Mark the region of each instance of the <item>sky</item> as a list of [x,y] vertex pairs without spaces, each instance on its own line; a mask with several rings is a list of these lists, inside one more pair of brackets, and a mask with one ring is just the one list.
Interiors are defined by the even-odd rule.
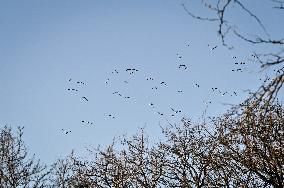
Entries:
[[[272,47],[250,45],[233,36],[229,39],[235,48],[231,50],[222,45],[217,33],[217,24],[193,20],[184,10],[181,3],[185,4],[192,12],[203,14],[199,1],[153,0],[138,1],[128,0],[117,1],[113,0],[59,1],[33,0],[19,1],[0,1],[0,126],[24,126],[24,139],[30,153],[34,153],[43,161],[49,163],[67,155],[74,149],[78,155],[84,155],[87,147],[110,144],[113,138],[123,134],[132,135],[141,127],[145,127],[146,133],[156,141],[162,137],[160,127],[171,123],[179,123],[184,116],[198,122],[206,108],[208,115],[221,115],[231,107],[224,104],[237,104],[245,99],[248,95],[242,90],[258,88],[262,81],[258,80],[271,72],[260,71],[260,66],[250,60],[252,52],[271,50]],[[251,0],[248,5],[262,19],[270,34],[278,37],[284,34],[284,26],[281,22],[281,13],[269,11],[266,3]],[[244,13],[237,12],[233,7],[229,17],[246,33],[258,33],[263,34],[258,24]],[[242,68],[242,72],[232,72],[238,68]],[[243,66],[234,63],[246,62]],[[211,88],[218,88],[215,92]]]

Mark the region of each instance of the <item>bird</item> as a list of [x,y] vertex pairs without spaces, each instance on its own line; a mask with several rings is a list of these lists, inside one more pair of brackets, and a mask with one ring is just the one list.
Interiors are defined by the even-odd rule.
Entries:
[[72,89],[68,88],[69,92],[70,90],[75,91],[79,91],[77,89],[73,88]]
[[172,111],[176,113],[177,115],[177,113],[181,113],[181,110],[175,110],[171,107],[170,107]]
[[157,113],[162,116],[165,114],[158,112]]
[[167,84],[163,81],[159,84],[164,85],[166,86]]
[[82,84],[85,85],[85,83],[81,81],[77,81],[76,83],[78,84]]
[[211,47],[211,51],[217,48],[218,46],[217,45],[212,48]]
[[110,79],[108,77],[107,80],[105,82],[107,85]]
[[206,106],[207,105],[212,103],[212,101],[206,102],[208,101],[203,100],[203,102]]
[[92,124],[94,123],[92,122],[82,120],[81,122],[84,123],[93,125]]
[[127,67],[126,72],[129,72],[129,74],[135,74],[133,73],[138,71],[138,69],[132,68],[128,68]]
[[145,80],[155,80],[151,77],[150,77]]
[[242,72],[242,69],[238,68],[239,69],[233,69],[230,71],[234,72],[234,71],[238,72],[238,71]]
[[149,106],[154,109],[155,108],[153,103],[151,103],[153,102],[149,103]]
[[70,131],[67,131],[63,129],[61,129],[66,136],[68,133],[71,133],[71,129]]
[[109,114],[108,116],[114,119],[115,117],[113,115]]
[[114,73],[118,74],[119,73],[115,68],[114,71],[111,72]]
[[181,65],[180,64],[178,68],[180,69],[181,68],[187,69],[187,66],[183,64],[182,64]]
[[89,101],[86,97],[82,97],[82,99],[86,99],[84,100]]
[[176,54],[179,59],[181,59],[183,57],[178,53]]

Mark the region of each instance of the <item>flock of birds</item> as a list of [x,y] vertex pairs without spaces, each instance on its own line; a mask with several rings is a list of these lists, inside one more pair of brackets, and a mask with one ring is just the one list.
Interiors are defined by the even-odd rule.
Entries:
[[[168,116],[172,117],[180,115],[182,113],[182,109],[176,109],[170,106],[167,112],[171,113],[165,113],[165,111],[159,111],[156,107],[153,102],[150,102],[149,105],[153,112],[159,116]],[[114,75],[127,74],[130,76],[134,76],[140,72],[144,72],[135,68],[130,67],[123,69],[115,69],[110,73]],[[166,81],[161,81],[153,82],[157,80],[151,75],[147,75],[149,76],[145,76],[145,81],[153,83],[151,84],[157,83],[150,88],[153,90],[159,90],[159,88],[168,86],[168,82],[167,84]],[[176,65],[176,69],[182,71],[191,71],[190,65],[183,62],[183,57],[181,53],[176,53],[178,65]],[[233,97],[238,95],[236,91],[227,91],[220,89],[217,87],[212,87],[211,90],[214,93],[223,96],[227,95]],[[82,81],[73,81],[73,78],[71,78],[67,81],[71,83],[75,86],[72,88],[66,88],[70,92],[79,92],[79,87],[88,85]],[[235,60],[233,65],[237,68],[230,70],[233,72],[243,72],[244,68],[246,64],[245,62],[237,62],[237,57],[233,55],[232,59]],[[122,92],[118,91],[113,91],[111,95],[122,98],[126,100],[130,100],[133,98],[128,95]],[[94,121],[81,120],[81,123],[85,125],[95,125]],[[105,113],[105,117],[112,119],[116,119],[118,116],[110,113]],[[110,77],[105,80],[104,84],[108,85],[112,84],[112,80]],[[89,102],[89,98],[86,96],[81,96],[82,102]],[[71,133],[71,130],[62,129],[62,133],[67,135],[67,134]],[[213,46],[209,45],[211,51],[216,50],[218,46],[216,45]],[[198,83],[194,83],[196,88],[200,88],[202,86]],[[123,80],[123,84],[128,84],[131,80]],[[179,93],[183,93],[183,89],[177,89],[176,92]],[[212,103],[212,101],[203,102],[207,105]],[[185,45],[188,47],[191,45],[189,43]]]

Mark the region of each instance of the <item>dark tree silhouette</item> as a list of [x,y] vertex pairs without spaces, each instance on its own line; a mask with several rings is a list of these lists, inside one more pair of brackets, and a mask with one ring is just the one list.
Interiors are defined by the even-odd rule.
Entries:
[[127,187],[131,188],[138,187],[150,188],[163,187],[179,187],[183,188],[194,187],[272,187],[279,188],[284,186],[284,109],[279,103],[263,102],[256,105],[257,101],[251,101],[251,103],[244,107],[241,115],[226,114],[220,117],[205,120],[201,123],[193,123],[189,120],[183,118],[180,124],[170,124],[161,128],[165,139],[155,144],[150,144],[148,138],[143,129],[137,134],[130,138],[123,137],[119,151],[116,147],[115,141],[105,149],[98,148],[91,151],[89,158],[80,158],[75,156],[73,152],[67,158],[58,160],[49,170],[33,158],[27,160],[27,150],[22,140],[23,129],[18,127],[18,133],[14,135],[10,127],[5,127],[1,130],[0,141],[1,166],[0,171],[0,185],[4,188],[40,187],[63,188],[89,188],[98,187],[102,188],[109,187],[121,188]]
[[124,138],[121,142],[125,149],[116,152],[114,142],[104,150],[99,149],[99,148],[94,151],[92,160],[84,160],[73,157],[73,175],[73,179],[77,176],[77,182],[83,182],[90,187],[102,187],[100,188],[111,187],[119,188],[122,187],[159,187],[160,182],[163,172],[164,160],[163,153],[154,148],[149,148],[147,144],[147,139],[142,129],[140,134],[136,135],[131,139]]
[[203,187],[208,185],[208,174],[210,170],[211,156],[212,150],[213,152],[214,145],[211,145],[209,134],[203,124],[199,125],[195,125],[188,120],[183,119],[181,125],[170,125],[164,128],[162,132],[163,132],[167,140],[163,143],[160,143],[159,148],[163,152],[166,157],[165,165],[165,175],[164,173],[165,185],[167,187]]
[[17,134],[13,134],[11,127],[6,126],[0,130],[0,188],[20,188],[25,187],[36,188],[40,188],[47,187],[48,176],[50,172],[45,166],[41,165],[39,160],[35,160],[34,155],[32,158],[28,158],[28,153],[26,148],[22,139],[23,132],[23,128],[18,127]]
[[72,177],[74,174],[73,170],[72,169],[72,161],[70,160],[70,156],[68,157],[65,158],[67,159],[60,159],[54,164],[53,165],[53,170],[51,178],[51,187],[58,188],[72,187]]
[[226,115],[221,118],[215,119],[216,129],[217,131],[214,137],[217,142],[217,147],[215,151],[216,159],[216,170],[219,165],[222,170],[225,166],[227,173],[230,172],[230,176],[235,178],[230,180],[230,182],[235,183],[237,178],[238,187],[242,186],[255,187],[284,187],[284,150],[283,146],[284,142],[284,112],[283,107],[279,104],[272,105],[267,103],[265,107],[261,105],[255,105],[253,102],[243,109],[243,114],[235,118],[229,115]]
[[66,173],[66,169],[72,170],[65,182],[69,182],[68,187],[113,187],[117,188],[124,187],[142,187],[146,188],[167,187],[179,187],[183,188],[194,187],[279,187],[283,187],[284,183],[284,150],[282,146],[284,143],[284,107],[277,103],[260,103],[255,106],[256,101],[244,107],[242,115],[236,115],[226,114],[220,117],[205,121],[199,124],[183,119],[180,125],[168,125],[162,128],[162,132],[165,140],[155,144],[149,144],[147,136],[142,128],[140,133],[129,139],[123,138],[121,150],[117,150],[114,142],[105,149],[100,149],[92,150],[92,156],[85,159],[72,156],[68,158],[69,162],[63,164],[66,168],[61,168],[62,172]]

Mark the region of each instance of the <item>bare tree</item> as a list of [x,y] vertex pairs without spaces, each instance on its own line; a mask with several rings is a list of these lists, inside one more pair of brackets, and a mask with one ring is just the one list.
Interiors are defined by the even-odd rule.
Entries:
[[73,174],[72,179],[77,179],[78,182],[87,182],[89,187],[99,187],[103,188],[108,187],[112,188],[113,187],[117,188],[124,187],[134,188],[135,187],[143,187],[152,188],[159,187],[161,183],[161,178],[163,173],[164,157],[162,153],[154,148],[150,148],[147,143],[148,143],[147,137],[142,129],[140,134],[134,136],[130,140],[125,138],[121,140],[122,146],[126,148],[119,151],[115,151],[115,144],[114,142],[104,150],[98,148],[94,150],[90,159],[86,160],[73,157],[73,164],[72,162]]
[[165,159],[165,153],[153,146],[151,147],[149,146],[148,137],[144,132],[142,128],[140,134],[136,135],[131,139],[124,139],[123,143],[126,147],[126,152],[125,150],[126,156],[127,165],[126,167],[131,170],[131,179],[135,184],[137,186],[141,187],[150,188],[161,187],[163,183],[163,176],[165,172],[164,169],[166,160]]
[[165,152],[166,157],[166,165],[164,177],[166,183],[166,187],[206,187],[209,182],[209,178],[208,174],[210,170],[212,161],[211,156],[214,146],[212,145],[208,136],[210,133],[203,124],[199,125],[195,125],[189,120],[183,119],[181,125],[170,125],[162,129],[166,138],[166,142],[159,145],[160,150]]
[[218,144],[218,146],[214,153],[215,157],[215,169],[221,169],[226,168],[223,174],[219,175],[215,173],[218,176],[223,176],[227,173],[230,173],[230,183],[238,186],[253,187],[284,187],[284,151],[283,147],[284,141],[284,112],[283,107],[279,104],[266,103],[267,106],[257,105],[252,103],[244,108],[242,115],[235,117],[230,115],[226,115],[221,118],[215,119],[216,129],[215,139]]
[[[208,17],[194,14],[185,4],[182,4],[183,8],[192,18],[205,21],[216,22],[218,33],[224,45],[230,48],[234,47],[228,45],[228,38],[231,34],[248,43],[255,45],[261,45],[266,49],[272,49],[266,53],[254,53],[253,56],[256,62],[260,63],[262,69],[274,69],[275,74],[272,78],[267,78],[257,91],[252,92],[252,96],[239,105],[232,109],[232,112],[213,120],[216,127],[215,134],[211,136],[213,141],[217,147],[214,148],[214,153],[212,163],[215,170],[210,171],[210,175],[214,180],[218,180],[214,186],[221,187],[284,187],[284,160],[283,151],[284,135],[283,126],[284,122],[283,113],[283,106],[274,102],[282,88],[284,81],[284,38],[276,39],[270,36],[261,19],[247,6],[245,1],[239,0],[223,0],[213,1],[201,0],[202,6],[214,15],[213,17]],[[245,14],[256,22],[263,34],[259,35],[253,33],[253,35],[245,35],[242,31],[238,29],[238,25],[231,21],[228,15],[232,9],[237,10],[239,14]],[[269,6],[276,15],[282,12],[284,0],[267,0]]]
[[188,188],[193,187],[224,187],[228,188],[235,187],[274,187],[276,188],[284,186],[284,111],[283,106],[277,103],[258,103],[255,101],[244,107],[241,115],[226,114],[220,117],[213,118],[211,122],[204,121],[202,124],[193,123],[189,120],[183,119],[180,125],[176,124],[171,124],[162,128],[162,132],[166,139],[150,146],[147,136],[142,128],[140,133],[135,135],[129,139],[124,138],[122,141],[122,149],[116,151],[114,142],[105,149],[97,148],[92,154],[93,156],[88,159],[77,158],[72,155],[64,162],[60,163],[63,168],[59,168],[63,174],[60,182],[66,182],[66,184],[58,184],[58,187],[87,188],[98,187],[104,188],[109,187],[121,188],[126,187],[130,188],[139,187],[149,188],[164,187]]
[[70,156],[66,157],[65,159],[61,159],[57,160],[57,162],[53,164],[52,171],[50,186],[56,188],[75,187],[74,182],[73,175],[74,177],[74,172],[72,168],[73,166],[72,161],[73,151]]
[[114,142],[104,150],[99,148],[99,147],[93,150],[89,150],[91,155],[87,159],[85,158],[76,157],[73,153],[65,159],[58,160],[55,164],[55,168],[53,175],[53,187],[59,187],[86,188],[97,187],[102,188],[107,187],[136,187],[130,185],[133,185],[129,178],[130,174],[129,170],[126,166],[125,153],[121,152],[119,153],[114,150]]
[[[200,0],[202,5],[208,12],[214,16],[210,17],[198,15],[194,14],[192,9],[191,11],[186,4],[182,4],[183,7],[187,14],[191,16],[192,18],[204,21],[215,22],[217,23],[217,28],[218,34],[221,38],[223,44],[231,49],[235,45],[228,45],[228,36],[233,35],[246,42],[256,45],[262,45],[266,49],[270,47],[271,51],[264,53],[253,53],[254,61],[260,63],[262,69],[272,68],[275,69],[275,75],[271,78],[267,78],[257,91],[253,92],[251,97],[246,100],[246,102],[253,100],[257,102],[261,102],[263,100],[270,101],[274,101],[283,85],[284,81],[284,68],[283,64],[284,60],[284,38],[274,39],[268,32],[265,25],[259,17],[247,6],[245,1],[241,0],[215,0],[211,1],[207,0]],[[229,12],[234,10],[241,15],[244,14],[248,16],[248,19],[252,18],[258,25],[262,34],[252,33],[248,35],[245,34],[239,29],[237,24],[230,20]],[[280,0],[266,0],[267,4],[267,8],[271,8],[271,11],[276,14],[279,14],[279,18],[283,16],[280,11],[284,11],[283,5],[284,1]],[[279,23],[280,26],[284,24]]]
[[45,166],[41,165],[39,160],[35,160],[34,155],[32,158],[28,158],[28,153],[26,148],[22,139],[23,133],[23,127],[18,127],[17,135],[13,133],[11,127],[6,126],[0,130],[0,187],[5,188],[20,188],[24,187],[39,188],[47,187],[47,184],[49,172]]

